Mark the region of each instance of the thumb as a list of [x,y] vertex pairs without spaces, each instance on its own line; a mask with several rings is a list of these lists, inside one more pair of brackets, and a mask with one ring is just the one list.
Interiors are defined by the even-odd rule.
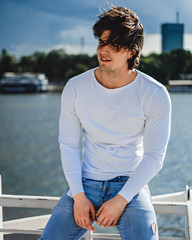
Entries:
[[103,204],[99,209],[96,215],[98,218],[99,216],[103,210],[104,206]]
[[94,206],[90,206],[92,207],[90,209],[93,220],[96,221],[96,214]]

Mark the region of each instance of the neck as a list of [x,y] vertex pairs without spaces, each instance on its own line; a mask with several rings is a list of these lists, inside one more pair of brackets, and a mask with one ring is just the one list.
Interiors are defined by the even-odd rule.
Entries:
[[123,71],[118,72],[106,71],[101,70],[103,69],[97,68],[95,71],[95,76],[98,82],[105,87],[111,89],[119,88],[124,86],[130,83],[134,80],[137,75],[137,73],[135,69],[131,70],[128,69],[122,72]]

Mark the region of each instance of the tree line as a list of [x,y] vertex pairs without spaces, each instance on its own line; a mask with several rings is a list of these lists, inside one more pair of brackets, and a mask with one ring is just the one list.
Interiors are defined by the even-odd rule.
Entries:
[[[92,56],[85,54],[78,54],[76,55],[68,54],[62,49],[57,50],[53,50],[48,53],[42,52],[36,52],[31,55],[23,56],[18,59],[11,55],[4,49],[3,49],[0,55],[0,79],[5,72],[11,72],[22,73],[27,72],[40,73],[44,73],[51,83],[66,83],[68,79],[74,76],[94,67],[98,66],[97,57],[96,55]],[[153,77],[160,82],[167,85],[168,80],[172,79],[180,79],[179,73],[192,73],[192,52],[181,49],[178,49],[171,52],[164,52],[160,54],[153,53],[147,56],[141,56],[140,65],[138,69]]]

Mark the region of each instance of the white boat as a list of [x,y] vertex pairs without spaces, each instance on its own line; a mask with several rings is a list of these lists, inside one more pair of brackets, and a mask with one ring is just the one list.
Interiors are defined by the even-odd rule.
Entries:
[[[10,234],[16,233],[23,234],[28,234],[41,235],[50,215],[37,216],[33,217],[24,218],[7,221],[3,221],[3,216],[2,211],[3,207],[7,207],[18,208],[16,207],[29,208],[52,209],[57,203],[59,199],[58,197],[32,196],[28,196],[12,195],[2,194],[1,181],[1,175],[0,177],[0,240],[3,240],[5,235]],[[162,237],[160,236],[159,240],[192,240],[192,189],[186,186],[186,190],[182,192],[171,193],[157,196],[152,196],[152,200],[156,213],[156,214],[179,215],[184,215],[186,220],[185,221],[185,237]],[[121,239],[119,234],[99,233],[95,233],[89,230],[83,239],[88,240],[98,239],[119,240]]]
[[3,93],[10,92],[14,92],[12,93],[19,92],[42,92],[47,90],[48,84],[48,80],[45,75],[41,73],[37,74],[31,73],[25,73],[21,74],[11,73],[7,72],[9,73],[5,73],[3,77],[0,82],[0,86],[1,92],[5,92]]

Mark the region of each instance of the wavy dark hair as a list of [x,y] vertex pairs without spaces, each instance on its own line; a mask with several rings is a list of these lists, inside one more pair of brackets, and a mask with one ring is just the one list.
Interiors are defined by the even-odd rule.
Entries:
[[143,47],[144,37],[144,33],[143,26],[140,22],[139,17],[131,10],[127,8],[123,7],[118,7],[110,6],[111,9],[101,14],[96,22],[93,26],[93,31],[95,38],[100,39],[101,35],[102,35],[103,31],[107,30],[111,31],[107,41],[100,43],[104,46],[110,44],[115,47],[118,52],[123,48],[125,49],[134,50],[135,54],[133,55],[131,59],[128,59],[128,66],[130,70],[139,66],[140,60],[141,51]]

